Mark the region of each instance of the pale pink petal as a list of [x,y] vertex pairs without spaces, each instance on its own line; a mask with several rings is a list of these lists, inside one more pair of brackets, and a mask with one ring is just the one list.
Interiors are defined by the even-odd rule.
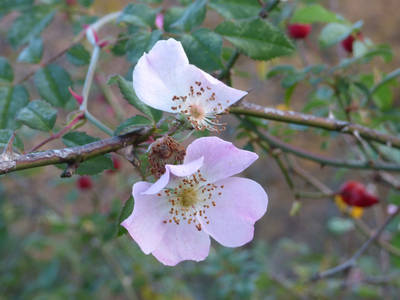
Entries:
[[[133,72],[133,86],[139,99],[150,106],[164,111],[177,113],[187,105],[195,103],[199,104],[204,107],[206,112],[220,113],[228,107],[242,98],[248,93],[246,92],[229,87],[222,82],[214,78],[197,67],[193,65],[189,64],[187,57],[180,42],[173,39],[158,41],[148,54],[144,54],[139,60]],[[184,104],[182,101],[172,100],[177,97],[188,97]]]
[[202,175],[208,182],[212,182],[232,176],[241,172],[253,163],[258,157],[256,153],[236,148],[232,143],[223,140],[217,137],[204,137],[194,140],[187,148],[184,163],[187,163],[197,159],[202,156],[204,157],[203,165],[200,169]]
[[210,245],[210,237],[203,231],[198,231],[193,224],[181,223],[179,225],[173,224],[168,224],[168,229],[164,236],[163,240],[158,245],[156,249],[152,253],[159,261],[168,266],[173,266],[184,260],[202,261],[208,256]]
[[212,108],[207,111],[218,113],[224,112],[226,108],[227,108],[238,101],[244,97],[248,94],[247,92],[230,87],[222,82],[213,77],[204,71],[200,70],[203,76],[203,78],[197,80],[202,82],[202,85],[210,87],[209,93],[215,93],[215,100],[209,102],[210,108]]
[[143,191],[149,188],[151,184],[146,182],[138,182],[133,185],[134,208],[132,214],[120,224],[125,227],[131,236],[138,244],[141,249],[145,254],[149,254],[155,249],[162,239],[167,228],[163,222],[168,218],[168,209],[169,211],[168,201],[164,196],[150,195],[143,195]]
[[254,223],[264,215],[267,209],[268,197],[261,185],[254,181],[249,179],[236,177],[231,177],[213,183],[218,186],[223,185],[223,189],[219,188],[218,191],[221,191],[221,196],[214,192],[211,200],[215,202],[215,207],[211,206],[205,211],[205,215],[210,224],[207,224],[205,219],[200,219],[204,230],[209,234],[217,241],[221,244],[228,247],[236,247],[244,245],[253,239],[254,231]]
[[153,184],[146,190],[141,194],[149,195],[158,193],[169,184],[173,184],[175,178],[171,178],[171,174],[178,177],[183,177],[191,175],[197,171],[203,164],[204,157],[200,157],[197,159],[184,164],[178,165],[165,165],[165,173]]
[[157,42],[148,54],[144,54],[137,63],[133,72],[133,87],[139,99],[151,107],[169,112],[175,112],[170,108],[175,105],[171,98],[175,95],[186,93],[185,79],[183,74],[185,69],[189,63],[186,55],[180,42],[172,39]]

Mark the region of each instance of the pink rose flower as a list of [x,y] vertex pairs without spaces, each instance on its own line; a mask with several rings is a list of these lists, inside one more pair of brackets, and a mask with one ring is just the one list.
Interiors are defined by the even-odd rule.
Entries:
[[158,41],[151,50],[140,58],[133,72],[133,87],[139,99],[151,107],[168,112],[175,113],[181,113],[190,121],[194,128],[201,130],[206,129],[214,131],[218,131],[219,123],[215,116],[225,111],[228,107],[244,97],[247,92],[232,88],[219,81],[195,66],[190,64],[181,43],[171,38],[167,40]]
[[182,165],[166,165],[166,171],[156,183],[138,182],[133,185],[134,208],[132,214],[120,224],[125,227],[144,253],[153,255],[161,262],[166,265],[173,266],[182,261],[187,260],[202,261],[208,256],[210,245],[210,236],[223,245],[229,247],[236,247],[241,246],[251,241],[254,235],[254,223],[265,214],[268,202],[268,197],[261,185],[250,179],[232,176],[241,172],[254,162],[258,157],[255,153],[236,148],[232,143],[224,141],[216,137],[204,137],[196,140],[189,145]]

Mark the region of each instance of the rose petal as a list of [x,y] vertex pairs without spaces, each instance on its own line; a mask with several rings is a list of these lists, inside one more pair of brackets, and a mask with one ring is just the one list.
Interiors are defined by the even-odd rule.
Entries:
[[148,195],[155,194],[159,192],[168,185],[168,186],[172,186],[174,184],[175,178],[171,178],[171,174],[178,177],[183,177],[191,175],[197,171],[203,164],[204,157],[201,157],[197,159],[190,162],[179,165],[166,165],[165,167],[166,171],[159,179],[146,190],[141,194]]
[[184,260],[202,261],[208,256],[210,245],[210,237],[203,231],[198,231],[194,224],[180,223],[179,225],[173,224],[168,224],[168,230],[164,235],[163,239],[152,253],[159,261],[168,266],[173,266]]
[[207,73],[201,70],[200,70],[204,78],[200,78],[196,81],[202,82],[202,85],[210,88],[209,93],[215,93],[215,100],[209,102],[209,107],[208,112],[220,113],[226,111],[224,110],[241,99],[248,94],[246,91],[239,90],[228,86],[224,83],[218,80]]
[[[198,102],[202,102],[202,106],[206,108],[206,112],[221,113],[229,106],[236,102],[245,96],[247,92],[235,89],[214,78],[197,67],[189,63],[181,43],[173,39],[169,39],[166,41],[158,41],[148,54],[144,54],[139,60],[133,72],[133,86],[137,95],[141,101],[154,108],[169,112],[177,112],[179,111],[177,102],[171,100],[175,97],[186,96],[193,90],[195,95],[186,99],[186,105]],[[207,100],[214,95],[212,100]]]
[[150,195],[143,195],[142,192],[150,187],[152,183],[144,182],[138,182],[133,185],[134,208],[132,214],[120,224],[125,227],[131,236],[138,244],[142,251],[146,254],[151,253],[161,241],[167,229],[163,221],[168,218],[168,209],[169,211],[168,200],[164,196]]
[[184,77],[183,70],[188,66],[189,62],[181,44],[174,39],[170,39],[157,42],[148,54],[144,54],[139,60],[133,72],[133,86],[136,93],[140,100],[152,107],[169,112],[175,112],[170,108],[175,105],[172,99],[173,96],[179,94],[183,95],[187,93],[187,90],[183,83]]
[[208,182],[212,182],[232,176],[241,172],[254,162],[259,157],[256,153],[236,148],[232,143],[223,140],[217,137],[205,137],[194,140],[187,148],[184,162],[185,164],[189,162],[197,159],[202,156],[204,157],[203,165],[200,169],[202,175]]
[[253,180],[237,177],[231,177],[214,183],[218,186],[224,185],[223,189],[217,189],[223,194],[219,195],[215,191],[211,199],[215,202],[217,206],[211,206],[206,210],[205,215],[209,221],[208,225],[204,219],[198,219],[201,221],[204,231],[211,235],[217,241],[221,244],[228,247],[236,247],[244,245],[253,239],[254,229],[254,223],[264,215],[267,209],[268,197],[262,186]]

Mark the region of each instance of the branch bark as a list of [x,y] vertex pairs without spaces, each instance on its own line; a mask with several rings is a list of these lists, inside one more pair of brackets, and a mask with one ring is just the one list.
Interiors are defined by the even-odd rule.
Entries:
[[379,170],[383,170],[395,172],[400,172],[400,165],[395,164],[381,163],[366,161],[364,162],[339,160],[326,157],[316,154],[310,152],[296,147],[286,143],[271,135],[265,132],[261,133],[255,125],[251,122],[243,118],[237,117],[257,135],[259,139],[267,142],[270,146],[278,148],[285,152],[291,153],[296,156],[304,158],[318,163],[322,166],[328,165],[338,167],[353,169],[362,169]]
[[0,175],[20,170],[55,164],[66,163],[79,163],[88,159],[124,148],[130,145],[137,145],[146,140],[153,131],[153,128],[145,127],[141,127],[126,134],[109,138],[81,146],[59,149],[45,151],[20,155],[15,154],[4,159],[0,163]]
[[291,111],[284,111],[272,108],[265,107],[244,101],[243,100],[239,106],[232,107],[228,110],[235,115],[246,115],[271,120],[295,124],[305,125],[312,127],[354,135],[354,133],[358,133],[360,137],[364,138],[364,139],[377,142],[400,149],[400,137],[388,135],[366,127],[348,122],[333,119],[317,117],[312,115]]

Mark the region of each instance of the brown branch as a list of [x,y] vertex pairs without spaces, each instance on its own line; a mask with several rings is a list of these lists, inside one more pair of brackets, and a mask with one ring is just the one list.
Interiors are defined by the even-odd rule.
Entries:
[[383,170],[395,172],[400,172],[400,165],[395,164],[381,163],[372,162],[368,161],[364,162],[354,161],[348,161],[336,159],[329,158],[316,154],[310,152],[286,143],[271,135],[265,132],[261,133],[255,125],[250,121],[243,118],[238,117],[242,122],[245,125],[250,129],[257,135],[259,139],[267,142],[271,147],[275,147],[280,149],[285,152],[291,153],[299,157],[312,161],[319,163],[322,166],[328,165],[336,167],[354,169],[360,169]]
[[20,170],[55,164],[66,163],[72,164],[81,162],[97,156],[111,152],[113,152],[131,145],[137,145],[147,139],[149,135],[153,132],[153,128],[145,127],[140,127],[135,130],[125,134],[94,142],[86,145],[68,148],[50,150],[22,155],[15,155],[10,159],[0,162],[0,175]]
[[317,273],[311,278],[312,282],[333,276],[338,273],[348,270],[355,266],[359,257],[365,252],[372,243],[379,239],[380,235],[382,234],[384,230],[391,222],[400,212],[400,208],[397,211],[388,217],[385,221],[378,229],[356,252],[351,258],[347,260],[343,263],[335,267],[319,273]]
[[360,125],[334,119],[324,118],[292,111],[284,111],[272,108],[265,107],[244,101],[243,100],[239,106],[231,107],[229,111],[232,113],[239,115],[246,115],[271,120],[295,124],[305,125],[312,127],[354,135],[354,133],[358,133],[359,136],[367,140],[374,141],[400,149],[400,137],[393,136],[386,134],[377,131]]

